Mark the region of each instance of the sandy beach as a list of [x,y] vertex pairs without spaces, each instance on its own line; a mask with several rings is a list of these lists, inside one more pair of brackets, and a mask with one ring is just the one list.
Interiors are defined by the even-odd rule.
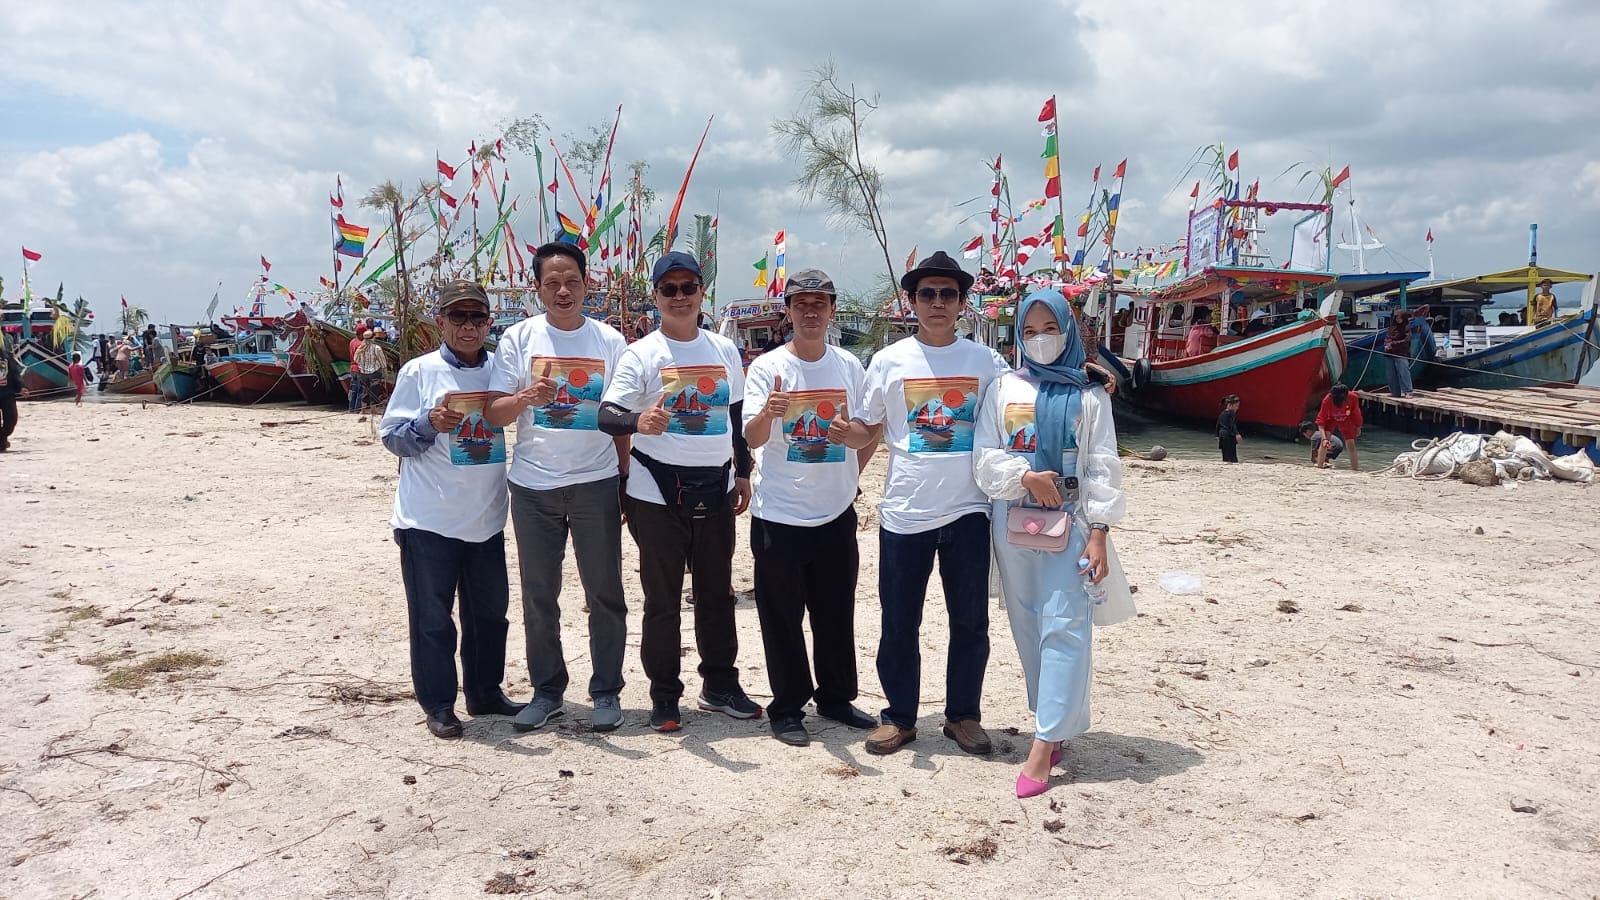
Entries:
[[[603,736],[588,731],[586,631],[571,553],[563,605],[572,687],[562,725],[522,735],[505,719],[467,720],[465,741],[444,743],[428,735],[410,690],[399,561],[387,524],[397,468],[369,422],[326,409],[25,402],[12,451],[0,457],[4,612],[0,617],[0,688],[9,696],[0,759],[0,894],[9,897],[461,897],[505,893],[715,898],[808,896],[1521,897],[1600,897],[1600,538],[1595,487],[1544,483],[1489,489],[1260,462],[1261,455],[1302,458],[1305,448],[1254,440],[1240,448],[1247,464],[1129,462],[1130,517],[1113,534],[1142,615],[1096,633],[1093,730],[1068,746],[1064,771],[1045,797],[1019,802],[1011,791],[1032,728],[1005,614],[993,610],[984,722],[998,742],[993,758],[968,757],[939,733],[946,623],[936,583],[925,615],[922,719],[916,744],[888,758],[865,754],[862,734],[812,718],[812,747],[783,747],[759,724],[691,711],[681,734],[652,733],[637,649],[639,594],[632,543],[624,537],[631,634],[623,730]],[[857,627],[864,709],[878,710],[875,515],[864,519]],[[754,607],[738,611],[744,684],[759,703],[768,692]],[[508,693],[528,697],[514,561]],[[1201,576],[1200,593],[1174,596],[1158,584],[1173,571]],[[734,568],[737,589],[751,587],[746,519]],[[698,691],[691,619],[685,616],[686,686]],[[868,472],[867,497],[875,501],[885,468],[881,454]]]

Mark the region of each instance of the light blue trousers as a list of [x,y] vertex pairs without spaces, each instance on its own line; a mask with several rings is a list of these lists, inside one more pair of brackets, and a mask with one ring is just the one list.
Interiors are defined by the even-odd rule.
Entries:
[[1067,550],[1055,553],[1018,548],[1008,543],[1005,522],[1009,502],[996,500],[993,510],[993,545],[1012,633],[1025,674],[1029,708],[1036,713],[1036,739],[1062,742],[1087,731],[1090,723],[1090,684],[1092,676],[1092,609],[1076,565],[1085,548],[1086,538],[1074,527]]

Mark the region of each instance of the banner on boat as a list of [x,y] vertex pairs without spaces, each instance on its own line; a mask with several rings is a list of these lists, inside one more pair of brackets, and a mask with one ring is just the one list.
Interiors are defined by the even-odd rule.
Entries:
[[1289,263],[1288,269],[1298,271],[1327,271],[1330,267],[1330,250],[1328,238],[1328,217],[1319,212],[1307,216],[1296,223],[1293,230]]
[[1192,273],[1217,264],[1221,245],[1219,232],[1221,220],[1217,206],[1206,206],[1190,213],[1186,269]]

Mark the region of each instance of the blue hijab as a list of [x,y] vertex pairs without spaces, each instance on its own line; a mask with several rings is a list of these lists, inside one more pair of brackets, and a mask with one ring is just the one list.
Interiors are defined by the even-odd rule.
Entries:
[[1061,354],[1050,364],[1039,364],[1023,353],[1024,367],[1040,382],[1035,405],[1036,448],[1032,467],[1036,471],[1060,471],[1068,429],[1075,427],[1073,408],[1080,408],[1079,393],[1089,385],[1084,369],[1086,357],[1073,312],[1063,295],[1058,290],[1038,290],[1029,294],[1019,306],[1015,320],[1019,334],[1030,310],[1036,304],[1044,304],[1056,319],[1065,341]]

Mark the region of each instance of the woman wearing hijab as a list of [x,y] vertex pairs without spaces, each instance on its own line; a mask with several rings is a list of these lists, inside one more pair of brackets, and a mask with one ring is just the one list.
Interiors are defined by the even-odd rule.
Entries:
[[[1110,624],[1133,615],[1132,604],[1109,544],[1108,530],[1126,511],[1109,396],[1084,376],[1085,354],[1070,307],[1058,291],[1032,292],[1019,307],[1024,367],[997,379],[986,392],[977,415],[974,464],[976,482],[993,500],[993,544],[1012,630],[1025,673],[1029,707],[1037,713],[1035,738],[1016,785],[1017,797],[1034,797],[1048,789],[1050,771],[1061,759],[1061,744],[1088,729],[1092,624]],[[1089,584],[1102,605],[1091,599]]]

